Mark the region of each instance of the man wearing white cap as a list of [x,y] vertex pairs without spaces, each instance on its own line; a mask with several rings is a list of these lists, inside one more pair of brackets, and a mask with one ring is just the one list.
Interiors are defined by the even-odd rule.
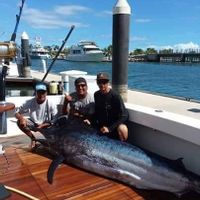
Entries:
[[[25,134],[31,138],[31,147],[35,147],[35,141],[34,143],[35,138],[32,132],[32,131],[36,131],[36,130],[49,127],[51,124],[52,120],[54,120],[57,114],[57,106],[48,101],[47,96],[47,88],[45,84],[43,83],[37,83],[35,87],[35,97],[27,101],[20,107],[16,109],[15,117],[18,119],[18,123],[17,121],[18,126]],[[28,118],[23,116],[25,115],[24,114],[28,115]]]

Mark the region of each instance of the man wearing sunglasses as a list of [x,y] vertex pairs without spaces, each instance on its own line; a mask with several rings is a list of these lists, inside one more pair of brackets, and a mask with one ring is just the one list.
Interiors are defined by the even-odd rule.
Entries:
[[95,92],[94,96],[95,102],[95,116],[97,128],[101,131],[101,133],[106,135],[111,138],[115,139],[119,139],[122,141],[126,141],[128,137],[128,129],[125,123],[127,122],[128,118],[128,112],[125,107],[124,103],[120,95],[114,92],[109,86],[109,77],[107,73],[100,73],[98,74],[97,75],[97,84],[99,88],[99,90]]
[[[35,97],[27,101],[20,107],[16,109],[15,117],[16,117],[18,121],[17,122],[18,126],[25,134],[31,138],[31,148],[35,147],[35,138],[33,132],[38,130],[41,129],[51,126],[51,122],[56,119],[57,113],[57,107],[52,102],[48,101],[47,96],[47,88],[45,84],[43,83],[37,83],[35,87]],[[25,115],[29,117],[27,117],[23,116]]]
[[73,117],[79,118],[88,123],[91,119],[91,117],[94,113],[94,100],[92,96],[87,92],[88,88],[86,80],[82,77],[80,77],[76,79],[74,83],[76,91],[72,93],[69,95],[65,95],[65,98],[63,108],[63,113],[64,115],[68,115],[69,118],[75,118]]

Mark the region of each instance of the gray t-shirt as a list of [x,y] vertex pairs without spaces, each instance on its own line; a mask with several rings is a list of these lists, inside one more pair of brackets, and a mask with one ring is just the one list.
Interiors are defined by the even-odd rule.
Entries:
[[70,95],[72,98],[72,100],[69,105],[70,112],[77,112],[82,115],[85,116],[92,116],[90,115],[94,114],[94,100],[93,96],[88,93],[87,93],[86,97],[82,99],[78,98],[77,93],[75,92],[71,93]]
[[46,99],[42,104],[38,104],[36,100],[36,98],[31,98],[33,99],[28,100],[20,107],[16,109],[16,112],[18,112],[22,114],[28,114],[28,115],[33,122],[40,124],[55,119],[56,116],[58,111],[57,112],[57,107],[53,103]]

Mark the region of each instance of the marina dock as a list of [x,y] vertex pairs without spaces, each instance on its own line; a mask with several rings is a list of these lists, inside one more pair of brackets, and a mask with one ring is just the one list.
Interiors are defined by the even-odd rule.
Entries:
[[[21,84],[28,83],[32,83],[36,81],[41,81],[45,74],[44,72],[33,70],[31,70],[31,77],[26,78],[17,76],[6,76],[6,82],[9,83],[14,83],[12,82],[19,83],[23,83]],[[61,80],[61,76],[56,74],[50,73],[49,73],[45,80],[46,83],[50,83],[52,81],[60,82]]]
[[189,63],[199,63],[200,61],[200,53],[188,52],[190,53],[162,53],[148,54],[134,55],[130,56],[129,60],[131,61],[142,62],[159,62],[174,63],[178,62]]

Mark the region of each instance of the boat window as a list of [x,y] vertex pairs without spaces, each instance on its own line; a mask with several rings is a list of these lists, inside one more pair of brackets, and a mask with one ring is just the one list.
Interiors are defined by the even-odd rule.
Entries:
[[73,50],[73,54],[80,54],[82,52],[79,50]]
[[84,48],[84,51],[88,51],[97,50],[101,50],[98,48]]

